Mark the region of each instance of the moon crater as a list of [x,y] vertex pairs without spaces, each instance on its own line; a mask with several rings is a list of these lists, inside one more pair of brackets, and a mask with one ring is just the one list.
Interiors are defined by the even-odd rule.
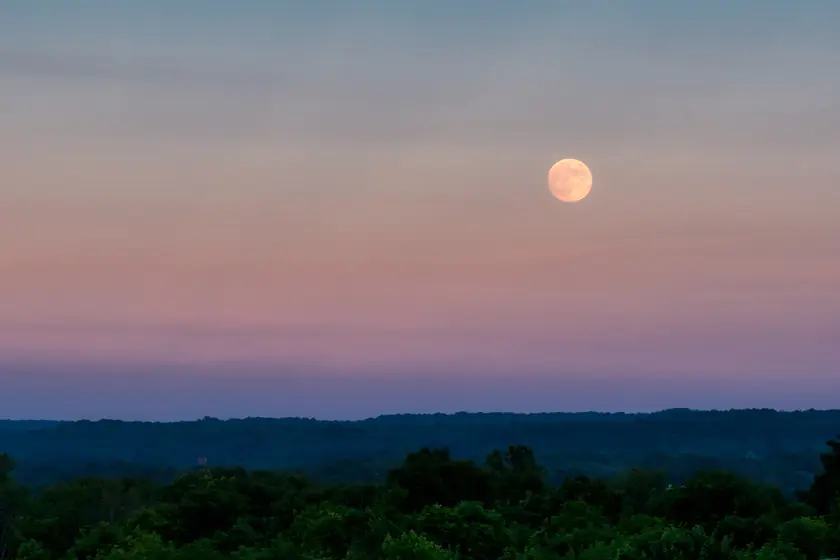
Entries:
[[548,184],[551,194],[560,201],[570,203],[577,202],[583,199],[590,193],[592,185],[592,173],[586,164],[579,160],[570,158],[558,161],[551,167],[548,173]]

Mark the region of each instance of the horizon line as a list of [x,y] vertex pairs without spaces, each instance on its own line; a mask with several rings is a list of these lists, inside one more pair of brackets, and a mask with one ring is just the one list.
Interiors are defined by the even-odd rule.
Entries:
[[275,421],[287,421],[291,420],[326,423],[356,423],[373,421],[381,419],[405,417],[462,416],[541,416],[559,415],[566,416],[588,416],[592,415],[609,416],[652,416],[675,412],[692,413],[770,412],[779,414],[814,413],[840,413],[840,408],[827,408],[789,409],[766,407],[751,407],[718,409],[714,408],[704,409],[677,407],[648,411],[600,411],[596,410],[582,411],[552,411],[530,412],[500,411],[469,411],[465,410],[454,412],[393,413],[354,419],[328,419],[311,416],[293,416],[277,417],[255,416],[221,418],[210,415],[189,420],[129,420],[105,417],[97,418],[66,419],[48,418],[0,418],[0,422],[21,422],[78,423],[85,422],[90,423],[109,422],[151,424],[169,424],[192,423],[209,421],[224,422],[236,422],[252,420]]

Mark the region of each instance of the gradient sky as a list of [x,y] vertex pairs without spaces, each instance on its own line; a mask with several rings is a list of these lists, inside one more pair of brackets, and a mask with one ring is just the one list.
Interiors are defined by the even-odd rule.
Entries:
[[[388,413],[469,410],[649,410],[679,406],[815,408],[835,406],[840,384],[840,33],[840,4],[834,0],[580,1],[542,0],[307,1],[138,0],[133,2],[4,0],[0,16],[0,417],[163,419],[246,415],[348,418]],[[575,205],[558,203],[547,191],[546,170],[562,157],[582,158],[592,169],[595,184],[589,198]]]

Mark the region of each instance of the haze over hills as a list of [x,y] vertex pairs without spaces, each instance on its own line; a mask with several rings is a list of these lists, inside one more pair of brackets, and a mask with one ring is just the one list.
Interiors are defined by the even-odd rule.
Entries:
[[123,475],[140,473],[165,478],[195,466],[201,457],[209,464],[292,470],[330,481],[377,481],[407,454],[422,447],[448,447],[452,455],[481,462],[489,449],[502,449],[514,444],[531,446],[554,480],[577,474],[610,477],[637,466],[667,471],[675,480],[706,468],[727,468],[759,481],[776,484],[788,493],[807,486],[820,466],[818,458],[828,440],[840,433],[840,410],[779,411],[768,409],[713,411],[675,409],[652,413],[558,413],[524,414],[507,413],[409,414],[380,416],[359,421],[329,421],[300,418],[253,418],[222,420],[211,418],[186,422],[0,420],[0,447],[19,462],[18,479],[34,484],[86,474]]

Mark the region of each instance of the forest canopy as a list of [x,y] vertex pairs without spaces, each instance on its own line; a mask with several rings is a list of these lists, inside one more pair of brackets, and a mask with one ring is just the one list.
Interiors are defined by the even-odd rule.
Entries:
[[717,559],[812,560],[840,555],[840,442],[833,439],[819,456],[823,470],[797,499],[786,498],[778,488],[749,481],[728,471],[706,470],[690,476],[680,486],[669,485],[666,472],[633,469],[609,481],[585,476],[565,477],[559,485],[550,484],[531,447],[516,445],[490,451],[481,463],[453,457],[447,448],[423,448],[407,455],[399,465],[388,471],[383,484],[325,484],[287,472],[217,467],[195,467],[164,484],[141,478],[82,477],[72,481],[28,489],[13,481],[14,461],[7,455],[0,455],[0,557],[21,560],[225,559],[254,560],[360,560],[364,559],[485,560]]

